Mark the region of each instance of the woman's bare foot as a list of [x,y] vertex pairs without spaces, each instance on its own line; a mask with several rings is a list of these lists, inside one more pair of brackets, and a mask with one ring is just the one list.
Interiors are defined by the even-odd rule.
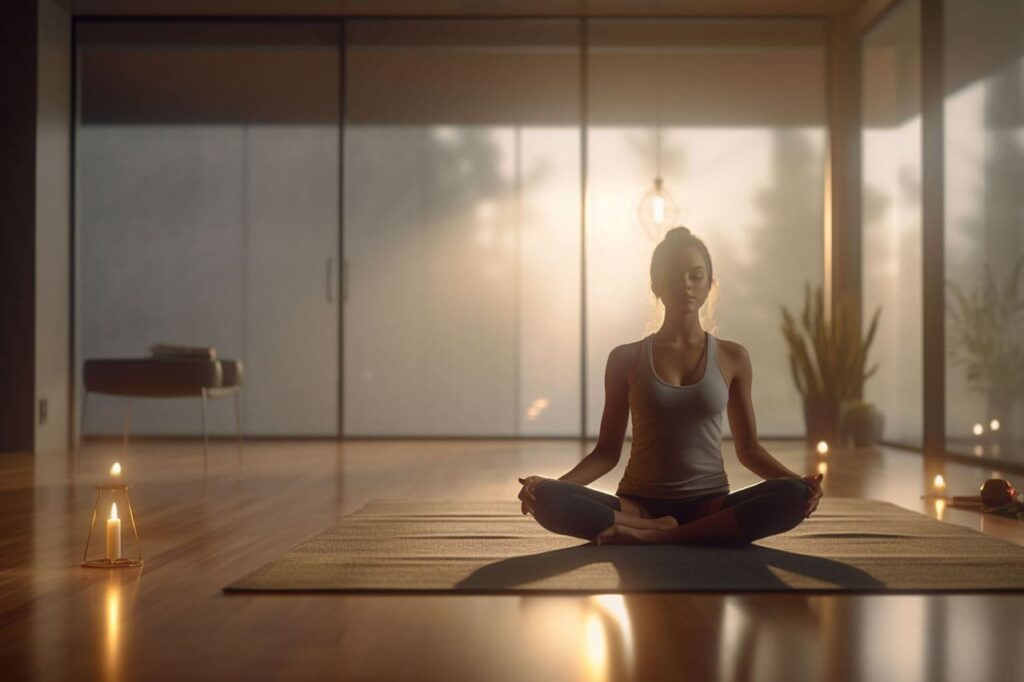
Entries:
[[651,518],[636,516],[622,512],[614,512],[614,525],[633,529],[650,530],[663,530],[676,527],[678,524],[674,517],[670,516],[664,516],[656,518]]
[[659,529],[643,529],[615,524],[609,527],[603,531],[590,542],[594,545],[627,544],[656,544],[658,540]]
[[679,525],[676,519],[672,516],[667,515],[651,520],[657,524],[657,528],[662,529],[674,528]]

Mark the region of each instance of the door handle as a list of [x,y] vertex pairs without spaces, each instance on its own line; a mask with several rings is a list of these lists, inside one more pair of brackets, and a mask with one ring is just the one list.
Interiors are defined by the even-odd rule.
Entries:
[[329,256],[326,260],[326,275],[325,279],[326,285],[326,298],[327,302],[333,302],[335,299],[334,274],[334,258]]
[[349,268],[346,261],[342,260],[341,283],[341,292],[342,302],[347,301],[348,293]]

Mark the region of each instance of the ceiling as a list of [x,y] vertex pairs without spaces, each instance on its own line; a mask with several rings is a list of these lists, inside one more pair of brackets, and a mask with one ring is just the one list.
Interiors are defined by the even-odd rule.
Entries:
[[810,17],[833,16],[872,0],[67,0],[77,16],[399,16],[570,17],[651,17],[655,16],[774,17]]

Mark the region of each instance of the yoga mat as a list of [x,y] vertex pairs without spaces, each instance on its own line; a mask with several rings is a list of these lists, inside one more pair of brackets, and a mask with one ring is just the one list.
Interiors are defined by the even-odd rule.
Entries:
[[894,592],[1024,590],[1024,547],[956,525],[941,522],[887,502],[824,497],[815,513],[794,530],[741,547],[710,547],[679,545],[642,546],[638,545],[593,546],[579,539],[552,534],[520,511],[519,501],[374,501],[225,588],[227,592],[250,591],[425,592],[509,593],[556,592],[580,593],[666,591],[809,591]]

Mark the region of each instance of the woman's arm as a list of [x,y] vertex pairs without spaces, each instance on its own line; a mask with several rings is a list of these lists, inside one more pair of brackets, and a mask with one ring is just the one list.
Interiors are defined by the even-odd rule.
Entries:
[[752,402],[752,366],[746,349],[741,345],[729,342],[728,347],[729,362],[734,368],[733,376],[729,389],[728,416],[738,459],[746,468],[764,479],[777,478],[802,478],[799,474],[792,471],[776,460],[760,443],[757,435],[756,422]]
[[751,396],[752,378],[752,368],[748,353],[743,346],[729,342],[728,351],[732,365],[735,369],[729,390],[728,413],[738,459],[748,469],[765,479],[776,478],[793,478],[803,480],[811,489],[805,512],[805,517],[814,512],[823,494],[821,486],[822,474],[802,476],[790,470],[771,456],[758,440]]
[[[606,363],[605,382],[605,403],[598,440],[593,450],[572,469],[557,479],[582,485],[588,485],[614,469],[620,459],[629,414],[628,393],[628,376],[631,356],[628,346],[619,346],[612,350]],[[536,476],[518,479],[524,484],[518,498],[523,501],[523,514],[530,510],[529,502],[533,499],[532,489],[546,478]]]
[[594,449],[570,471],[563,475],[560,480],[586,485],[596,480],[613,469],[619,462],[629,415],[628,392],[628,378],[629,356],[627,346],[619,346],[612,350],[607,360],[604,380],[605,388],[605,400],[598,440]]

